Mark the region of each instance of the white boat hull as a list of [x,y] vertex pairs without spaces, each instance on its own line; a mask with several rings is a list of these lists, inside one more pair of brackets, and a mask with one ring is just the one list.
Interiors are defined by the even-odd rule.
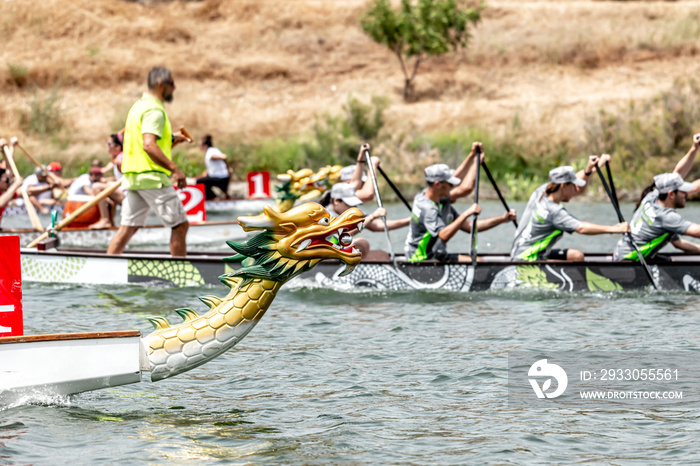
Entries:
[[[211,244],[222,245],[228,240],[240,240],[245,239],[247,235],[237,222],[209,222],[201,224],[191,224],[187,234],[187,245],[200,245]],[[85,229],[77,230],[66,229],[57,233],[61,246],[77,248],[91,248],[106,249],[115,233],[117,228],[107,228],[109,229],[89,230]],[[128,248],[158,245],[168,245],[172,229],[157,225],[141,227],[129,241]],[[25,248],[31,241],[40,236],[41,232],[22,230],[6,230],[0,231],[0,235],[16,235],[20,237],[20,245]]]
[[142,347],[140,331],[122,332],[44,335],[0,338],[0,402],[5,404],[24,397],[53,396],[65,396],[81,392],[141,382],[142,359],[147,365],[147,357]]

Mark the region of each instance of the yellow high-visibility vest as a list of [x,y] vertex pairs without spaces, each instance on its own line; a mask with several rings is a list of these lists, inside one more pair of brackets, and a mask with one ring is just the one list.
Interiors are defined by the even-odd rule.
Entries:
[[171,161],[172,135],[172,128],[163,104],[158,98],[149,93],[145,93],[142,98],[133,105],[128,114],[125,129],[123,150],[124,156],[121,169],[122,173],[140,173],[158,171],[170,176],[171,172],[165,168],[155,163],[148,155],[143,148],[142,123],[142,117],[147,111],[154,110],[162,111],[165,122],[161,138],[157,139],[157,144],[167,158]]

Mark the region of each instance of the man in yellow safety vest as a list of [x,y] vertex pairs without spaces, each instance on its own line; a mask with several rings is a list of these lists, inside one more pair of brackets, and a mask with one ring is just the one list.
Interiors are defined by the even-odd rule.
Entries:
[[145,224],[149,209],[153,209],[165,226],[171,228],[170,251],[173,256],[184,256],[186,252],[186,236],[189,226],[184,208],[170,180],[170,175],[178,188],[183,188],[186,184],[185,175],[172,160],[171,150],[174,143],[186,140],[180,133],[173,134],[171,125],[164,107],[164,102],[172,102],[175,85],[170,69],[155,66],[148,74],[148,90],[132,107],[127,117],[124,136],[122,170],[127,191],[122,207],[120,227],[111,241],[107,253],[112,254],[120,254],[136,231]]

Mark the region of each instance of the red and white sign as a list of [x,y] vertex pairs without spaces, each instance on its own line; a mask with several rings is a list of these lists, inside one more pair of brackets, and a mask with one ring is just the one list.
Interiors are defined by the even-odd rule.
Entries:
[[20,253],[20,242],[18,236],[5,236],[0,238],[0,279],[0,336],[23,336],[22,299],[21,270]]
[[247,174],[248,188],[248,197],[252,199],[258,199],[271,197],[269,185],[270,183],[270,173],[265,171],[266,172],[250,172]]
[[205,198],[205,188],[203,184],[198,184],[196,185],[189,185],[178,191],[178,195],[185,209],[189,223],[203,223],[206,221]]

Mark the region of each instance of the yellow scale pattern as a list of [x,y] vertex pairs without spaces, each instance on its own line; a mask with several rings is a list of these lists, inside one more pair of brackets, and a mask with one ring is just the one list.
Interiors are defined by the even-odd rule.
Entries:
[[31,280],[55,282],[64,282],[69,280],[79,273],[85,267],[86,259],[80,258],[67,257],[59,262],[46,262],[23,256],[21,256],[21,269],[23,278],[27,280]]
[[168,261],[140,260],[130,259],[128,263],[128,275],[134,276],[152,277],[169,281],[178,287],[201,285],[205,284],[204,280],[199,271],[190,261]]
[[231,348],[254,327],[270,306],[283,283],[265,279],[257,279],[239,288],[242,278],[228,278],[226,283],[232,287],[228,295],[216,304],[204,315],[189,319],[176,327],[163,328],[155,331],[144,339],[149,351],[149,357],[151,364],[151,379],[155,381],[176,375],[205,363]]

